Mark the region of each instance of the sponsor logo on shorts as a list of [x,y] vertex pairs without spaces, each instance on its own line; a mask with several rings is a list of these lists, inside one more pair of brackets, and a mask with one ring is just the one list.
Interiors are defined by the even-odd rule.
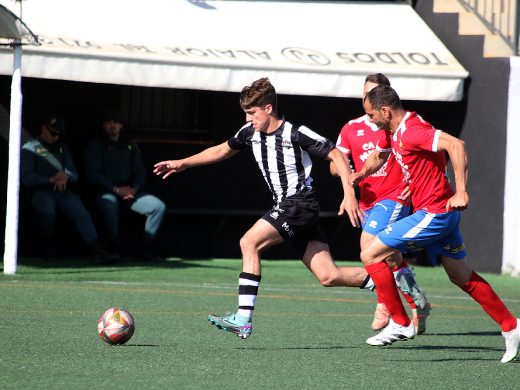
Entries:
[[279,217],[279,213],[276,211],[270,214],[270,216],[275,220]]
[[388,226],[388,227],[384,229],[386,230],[384,230],[386,234],[390,234],[393,230],[392,226]]
[[461,245],[455,246],[450,245],[452,244],[447,244],[443,246],[443,250],[451,254],[455,254],[460,252],[464,250],[465,248],[465,246],[463,242]]
[[378,224],[377,221],[373,220],[369,223],[369,227],[375,229],[376,229]]
[[289,237],[295,236],[294,235],[294,234],[293,230],[292,230],[287,222],[284,222],[282,225],[282,227],[287,233]]

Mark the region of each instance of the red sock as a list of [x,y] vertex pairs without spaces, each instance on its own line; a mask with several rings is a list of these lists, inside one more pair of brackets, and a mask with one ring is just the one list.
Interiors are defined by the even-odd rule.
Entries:
[[462,289],[472,297],[476,301],[477,301],[488,315],[501,326],[502,331],[506,332],[516,328],[517,320],[510,312],[489,284],[481,277],[477,273],[473,272],[469,281],[462,286]]
[[411,322],[406,312],[399,296],[393,275],[386,262],[378,262],[372,264],[366,265],[365,268],[370,275],[376,286],[376,291],[390,313],[393,321],[404,326],[408,326]]

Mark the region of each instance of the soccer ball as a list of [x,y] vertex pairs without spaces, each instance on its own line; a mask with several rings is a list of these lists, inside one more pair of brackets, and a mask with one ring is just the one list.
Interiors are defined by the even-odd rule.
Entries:
[[127,310],[115,307],[106,310],[100,317],[98,321],[98,335],[107,343],[113,345],[123,344],[130,340],[135,330],[135,323],[132,315]]

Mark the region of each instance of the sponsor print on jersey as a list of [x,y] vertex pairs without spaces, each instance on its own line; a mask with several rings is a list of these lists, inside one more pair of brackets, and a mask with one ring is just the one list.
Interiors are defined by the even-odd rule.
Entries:
[[363,153],[359,155],[360,160],[364,163],[373,152],[374,151],[376,147],[374,143],[371,141],[369,141],[361,146],[361,148],[363,151]]
[[396,160],[399,164],[401,166],[404,179],[407,183],[410,182],[410,174],[408,165],[404,164],[402,155],[397,151],[394,149],[393,148],[393,152]]

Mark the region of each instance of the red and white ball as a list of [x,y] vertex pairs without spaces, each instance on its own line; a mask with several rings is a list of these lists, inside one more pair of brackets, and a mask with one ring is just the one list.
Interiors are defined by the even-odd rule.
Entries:
[[135,330],[135,324],[133,316],[127,311],[120,308],[114,307],[106,310],[100,317],[98,321],[98,335],[107,343],[113,345],[123,344],[130,340]]

